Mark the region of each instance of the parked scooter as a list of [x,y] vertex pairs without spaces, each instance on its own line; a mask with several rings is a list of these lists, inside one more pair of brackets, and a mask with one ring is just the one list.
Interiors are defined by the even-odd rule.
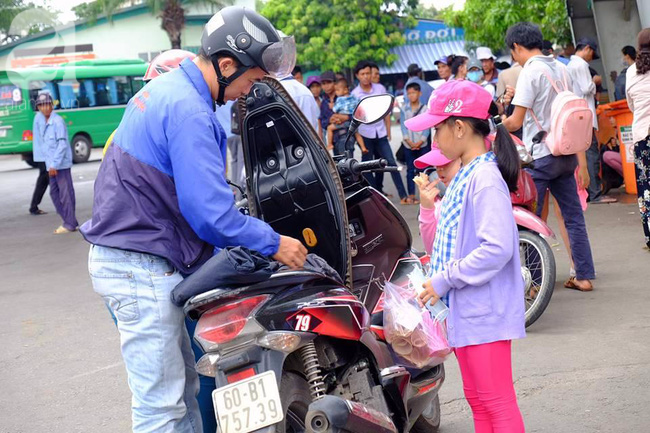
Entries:
[[[381,295],[386,281],[399,285],[408,284],[408,273],[423,265],[411,251],[412,238],[407,224],[391,201],[367,184],[362,173],[394,170],[383,159],[359,163],[348,154],[334,162],[318,137],[278,82],[267,79],[254,85],[248,97],[239,101],[249,195],[246,201],[250,214],[268,222],[279,233],[303,240],[309,251],[323,258],[341,276],[343,283],[316,272],[302,270],[275,273],[266,281],[246,287],[218,288],[191,298],[185,305],[186,315],[198,321],[194,337],[206,354],[196,363],[200,374],[215,377],[217,389],[212,394],[221,433],[276,432],[436,432],[440,423],[439,390],[445,378],[444,365],[436,365],[420,371],[397,365],[383,336]],[[393,97],[387,94],[365,98],[357,105],[348,133],[349,140],[360,124],[372,124],[387,115],[393,106]]]
[[[535,212],[535,207],[542,204],[537,204],[537,190],[532,176],[523,168],[534,165],[532,156],[528,154],[523,143],[517,137],[512,136],[518,148],[522,165],[518,182],[518,190],[511,194],[514,218],[519,230],[519,249],[524,283],[524,292],[526,311],[525,315],[527,327],[533,324],[543,313],[550,302],[554,289],[556,277],[556,264],[553,252],[547,240],[555,240],[555,236],[552,230]],[[533,139],[536,144],[544,140],[545,135],[537,134]]]

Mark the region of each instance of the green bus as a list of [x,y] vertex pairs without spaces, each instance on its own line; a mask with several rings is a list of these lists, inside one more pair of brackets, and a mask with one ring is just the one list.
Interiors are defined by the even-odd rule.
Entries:
[[74,162],[86,162],[90,156],[92,147],[102,147],[111,133],[118,125],[123,115],[127,102],[144,84],[142,79],[148,64],[141,60],[83,60],[52,67],[41,67],[0,71],[0,154],[21,154],[28,164],[33,165],[32,152],[32,133],[33,121],[36,110],[34,103],[39,93],[48,92],[52,95],[55,111],[65,120],[73,152]]

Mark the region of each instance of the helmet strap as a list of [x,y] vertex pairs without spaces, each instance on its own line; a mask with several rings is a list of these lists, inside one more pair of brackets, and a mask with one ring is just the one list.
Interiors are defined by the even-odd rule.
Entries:
[[219,88],[216,103],[219,106],[223,106],[225,103],[224,97],[226,88],[233,82],[251,68],[247,66],[242,66],[238,68],[236,72],[229,77],[224,77],[220,70],[217,56],[213,54],[212,59],[212,63],[216,73],[218,80]]

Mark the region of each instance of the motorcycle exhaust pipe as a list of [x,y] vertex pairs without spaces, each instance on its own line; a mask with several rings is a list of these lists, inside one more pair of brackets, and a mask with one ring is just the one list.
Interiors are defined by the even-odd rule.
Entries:
[[387,415],[360,403],[334,396],[326,395],[311,404],[306,417],[306,433],[365,433],[369,432],[378,433],[397,433],[397,429],[392,420]]

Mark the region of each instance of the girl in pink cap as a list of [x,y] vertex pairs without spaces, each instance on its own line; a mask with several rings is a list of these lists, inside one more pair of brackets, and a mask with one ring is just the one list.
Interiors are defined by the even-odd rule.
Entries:
[[514,143],[503,126],[499,125],[491,152],[486,150],[485,141],[491,130],[491,111],[496,112],[491,96],[475,83],[464,80],[445,83],[432,94],[428,111],[406,122],[407,128],[417,131],[429,128],[435,128],[435,139],[443,155],[450,160],[460,159],[462,166],[451,182],[442,201],[442,211],[436,232],[431,263],[432,269],[420,298],[423,304],[436,302],[443,296],[448,296],[449,314],[447,319],[449,343],[454,348],[460,367],[465,395],[473,413],[476,433],[520,433],[525,431],[512,380],[511,340],[525,337],[525,311],[517,229],[512,212],[510,192],[516,189],[520,161]]
[[[440,191],[439,184],[435,182],[430,182],[429,177],[423,172],[413,180],[419,189],[420,201],[419,228],[425,250],[430,255],[432,254],[434,241],[438,222],[440,218],[442,210],[442,200],[440,196]],[[422,169],[430,167],[435,167],[440,181],[445,187],[449,187],[452,180],[461,167],[460,159],[450,160],[444,156],[438,147],[437,143],[432,143],[432,150],[414,161],[415,168]]]

